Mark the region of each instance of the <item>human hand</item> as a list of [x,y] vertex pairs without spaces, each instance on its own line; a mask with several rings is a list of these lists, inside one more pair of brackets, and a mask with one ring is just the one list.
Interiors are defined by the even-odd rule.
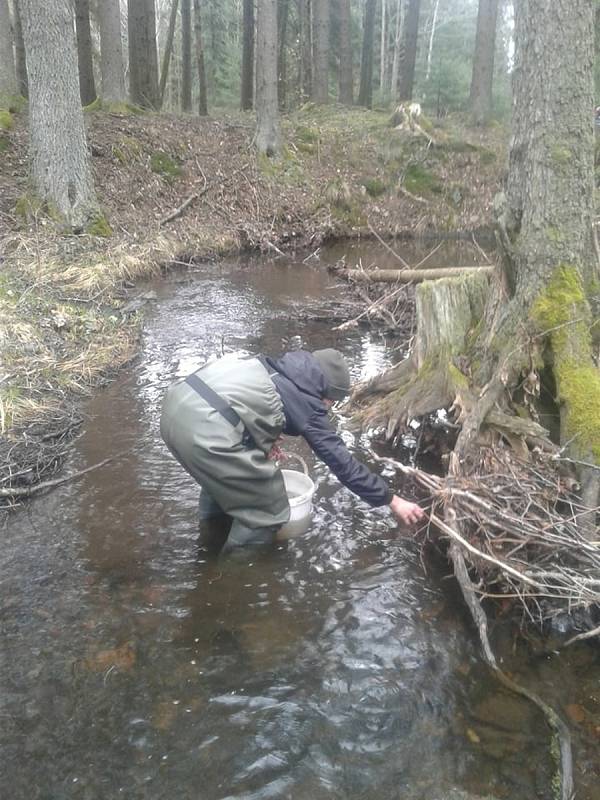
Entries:
[[408,526],[410,526],[425,520],[426,516],[425,512],[417,504],[407,501],[395,494],[390,504],[391,511],[399,521]]
[[279,446],[276,444],[272,446],[272,447],[267,456],[268,459],[277,461],[281,460],[286,457],[283,452]]

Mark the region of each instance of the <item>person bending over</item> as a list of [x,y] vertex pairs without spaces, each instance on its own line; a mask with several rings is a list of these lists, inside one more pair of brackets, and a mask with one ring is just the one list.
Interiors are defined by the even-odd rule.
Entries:
[[300,350],[285,353],[281,358],[227,356],[212,362],[169,388],[164,400],[160,424],[162,437],[172,454],[201,487],[199,510],[201,520],[210,520],[226,514],[232,521],[225,549],[273,542],[280,527],[289,520],[290,510],[281,471],[273,459],[280,435],[302,436],[319,459],[325,463],[341,483],[373,507],[388,505],[398,520],[408,526],[418,522],[426,516],[419,506],[394,494],[382,478],[371,471],[351,454],[328,420],[328,410],[335,401],[343,400],[350,392],[350,371],[340,351],[329,348],[311,352]]

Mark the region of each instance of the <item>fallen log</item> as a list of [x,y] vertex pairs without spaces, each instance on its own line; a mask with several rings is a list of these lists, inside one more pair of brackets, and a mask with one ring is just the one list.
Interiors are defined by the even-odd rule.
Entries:
[[435,268],[414,270],[410,269],[392,270],[373,270],[367,271],[355,269],[338,269],[335,273],[348,280],[360,282],[405,283],[413,283],[446,278],[453,278],[462,275],[490,274],[494,268],[490,266],[478,266],[470,267],[456,266],[458,267]]

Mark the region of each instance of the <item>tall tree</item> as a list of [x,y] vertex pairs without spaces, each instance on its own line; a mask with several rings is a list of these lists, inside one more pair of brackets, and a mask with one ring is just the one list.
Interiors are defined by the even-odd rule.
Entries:
[[159,108],[158,68],[156,39],[156,21],[154,0],[128,0],[128,30],[129,52],[130,86],[130,95],[132,102],[144,108]]
[[2,97],[8,97],[17,95],[18,91],[14,57],[13,52],[13,40],[9,9],[8,4],[8,0],[0,0],[0,107],[2,104]]
[[439,5],[440,0],[434,0],[429,31],[427,52],[426,59],[426,67],[425,82],[429,81],[431,74],[433,47],[437,24]]
[[329,98],[329,47],[330,13],[329,0],[311,0],[312,22],[313,56],[312,97],[314,102],[322,104],[327,103]]
[[30,118],[29,128],[31,177],[36,194],[62,216],[73,230],[83,230],[98,213],[87,145],[79,91],[77,52],[74,28],[72,0],[55,0],[51,3],[40,3],[36,0],[21,0],[21,8],[29,78]]
[[491,115],[496,31],[498,8],[498,0],[479,0],[477,26],[470,97],[471,110],[475,123],[480,125],[486,122]]
[[408,8],[406,14],[403,42],[403,57],[400,71],[399,92],[399,99],[402,101],[411,101],[413,94],[418,39],[420,10],[420,4],[421,0],[408,0]]
[[398,95],[398,87],[399,83],[400,67],[402,59],[402,51],[404,20],[404,9],[405,5],[404,0],[397,0],[395,24],[394,46],[392,67],[391,80],[391,96],[395,99]]
[[13,0],[14,20],[15,56],[17,81],[18,93],[24,97],[28,97],[28,81],[26,60],[21,17],[20,0]]
[[90,23],[90,5],[89,0],[75,0],[77,45],[80,91],[81,101],[85,107],[96,100],[96,92],[93,67],[92,46],[92,41]]
[[277,59],[278,55],[277,38],[277,0],[257,0],[257,52],[256,75],[256,101],[257,121],[256,144],[259,153],[274,156],[280,152],[281,146],[278,111]]
[[169,17],[169,22],[164,50],[160,75],[159,90],[159,107],[162,108],[164,101],[166,88],[173,51],[175,31],[179,7],[179,0],[172,0],[171,10]]
[[313,76],[312,61],[312,37],[311,14],[311,0],[298,0],[299,30],[300,28],[300,57],[299,61],[300,73],[299,79],[301,95],[303,101],[312,96],[312,80]]
[[[600,393],[600,373],[592,358],[592,316],[590,301],[600,277],[593,246],[592,225],[594,206],[593,131],[589,114],[593,101],[593,12],[591,0],[554,0],[550,14],[544,0],[525,0],[515,5],[515,30],[516,58],[513,83],[514,101],[513,128],[507,187],[507,207],[502,218],[506,256],[507,283],[513,298],[500,317],[501,334],[523,328],[523,320],[529,318],[545,342],[547,363],[553,370],[561,413],[561,439],[582,462],[600,464],[600,417],[598,413]],[[598,502],[597,471],[583,469],[583,482],[588,507],[595,508]],[[521,342],[523,357],[526,361],[527,342]]]
[[358,104],[367,108],[372,108],[373,82],[373,58],[375,15],[377,0],[366,0],[364,13],[363,36],[361,62],[361,71]]
[[108,103],[123,103],[126,99],[125,76],[121,30],[121,17],[120,0],[102,0],[95,5],[100,33],[101,57],[101,98]]
[[183,111],[189,112],[192,108],[192,53],[191,55],[192,35],[191,0],[181,0],[181,22],[182,44],[182,80],[181,107]]
[[200,0],[194,0],[194,23],[195,35],[196,57],[199,81],[199,115],[204,116],[208,115],[208,102],[207,83],[203,40],[201,11]]
[[280,108],[285,109],[287,101],[287,35],[289,15],[289,0],[279,0],[278,7],[278,41],[279,45],[278,56],[278,96]]
[[255,15],[254,11],[255,5],[254,0],[243,0],[243,44],[242,61],[241,84],[241,110],[250,110],[253,108],[254,92],[254,52],[255,30]]
[[380,53],[380,76],[379,81],[380,89],[383,93],[385,89],[387,74],[386,66],[387,64],[387,50],[388,10],[386,0],[381,0],[381,8]]
[[339,35],[340,39],[339,48],[339,102],[346,105],[353,105],[353,56],[351,34],[351,0],[339,0]]

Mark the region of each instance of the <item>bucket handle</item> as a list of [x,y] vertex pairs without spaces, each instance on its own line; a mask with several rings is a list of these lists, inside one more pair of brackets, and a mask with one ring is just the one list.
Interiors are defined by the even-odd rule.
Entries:
[[309,473],[308,467],[304,459],[299,455],[295,453],[284,451],[282,451],[286,459],[294,458],[298,460],[302,466],[304,474],[308,476],[308,471]]

